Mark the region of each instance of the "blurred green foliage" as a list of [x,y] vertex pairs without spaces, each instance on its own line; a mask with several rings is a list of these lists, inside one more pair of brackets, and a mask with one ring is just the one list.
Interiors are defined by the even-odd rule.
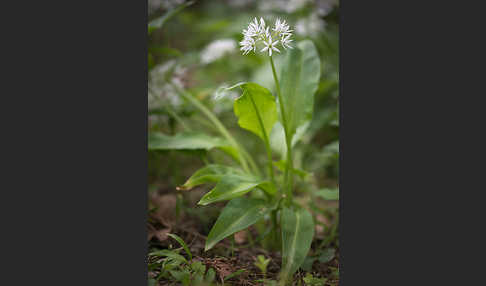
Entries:
[[[237,139],[255,154],[262,154],[256,161],[263,167],[264,151],[257,137],[239,127],[233,113],[234,100],[239,94],[234,91],[218,92],[221,88],[230,86],[238,82],[249,81],[256,82],[274,92],[274,85],[268,62],[259,54],[241,55],[238,44],[242,39],[241,31],[253,17],[263,17],[270,22],[278,17],[286,19],[294,31],[294,44],[309,38],[316,44],[321,61],[321,77],[315,98],[313,119],[308,130],[295,148],[294,168],[314,175],[300,178],[313,182],[314,190],[337,187],[339,171],[339,122],[338,109],[339,87],[339,4],[335,1],[202,1],[173,1],[149,0],[149,27],[148,52],[149,74],[149,132],[159,132],[172,135],[182,131],[202,131],[211,134],[216,134],[214,126],[203,116],[175,92],[168,83],[175,84],[191,93],[213,111]],[[203,156],[193,156],[195,153],[167,151],[163,155],[159,152],[155,154],[149,154],[149,186],[163,184],[170,189],[184,183],[184,179],[199,167],[203,166]],[[212,151],[209,156],[230,162],[224,152]],[[297,191],[308,191],[308,184],[297,185]],[[278,70],[282,55],[276,54],[275,61]],[[166,19],[157,29],[153,23],[159,23]]]

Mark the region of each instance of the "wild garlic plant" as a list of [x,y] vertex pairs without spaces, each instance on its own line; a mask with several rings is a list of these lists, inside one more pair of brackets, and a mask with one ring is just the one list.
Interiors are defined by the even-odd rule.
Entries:
[[[243,39],[240,43],[242,54],[259,53],[268,58],[275,83],[275,95],[268,89],[256,83],[249,82],[237,84],[227,89],[241,88],[242,95],[234,101],[234,111],[240,127],[253,133],[261,139],[266,151],[266,174],[262,175],[252,156],[228,131],[210,110],[184,90],[179,89],[180,94],[207,116],[224,138],[217,138],[203,134],[187,133],[170,138],[166,136],[149,138],[149,148],[158,149],[206,149],[219,148],[233,157],[242,167],[213,164],[208,164],[194,173],[178,190],[187,190],[202,184],[215,183],[215,187],[203,196],[198,204],[203,205],[229,200],[209,233],[205,247],[206,251],[214,247],[219,241],[260,221],[267,220],[276,245],[281,246],[282,264],[281,283],[285,284],[292,275],[302,264],[310,248],[314,233],[314,223],[311,214],[293,200],[293,178],[296,171],[293,166],[292,153],[293,148],[308,126],[312,118],[314,97],[320,78],[320,60],[314,44],[309,40],[302,41],[293,46],[292,31],[286,21],[276,20],[273,27],[267,25],[263,18],[255,19],[243,31]],[[275,163],[270,142],[270,138],[280,138],[280,149],[285,151],[281,158],[285,166],[282,180],[277,180],[275,173]],[[273,55],[286,52],[279,69],[274,65]]]

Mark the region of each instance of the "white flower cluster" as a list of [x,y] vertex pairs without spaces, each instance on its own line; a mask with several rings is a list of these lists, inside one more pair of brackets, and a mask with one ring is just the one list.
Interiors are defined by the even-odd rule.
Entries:
[[254,21],[249,24],[247,29],[243,30],[244,39],[240,43],[241,47],[240,49],[243,53],[245,55],[252,51],[256,52],[258,44],[263,43],[264,47],[259,52],[268,52],[268,56],[272,56],[272,51],[280,52],[280,50],[276,47],[279,42],[284,49],[291,48],[290,44],[293,40],[290,39],[293,32],[285,21],[276,20],[275,25],[270,32],[270,26],[266,26],[264,19],[260,17],[260,22],[254,17]]

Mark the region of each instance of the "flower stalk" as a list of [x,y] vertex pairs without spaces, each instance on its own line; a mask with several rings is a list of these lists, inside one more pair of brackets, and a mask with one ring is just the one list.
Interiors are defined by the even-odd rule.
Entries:
[[277,93],[281,114],[284,130],[287,149],[287,156],[285,168],[284,179],[285,184],[286,188],[285,197],[286,204],[289,205],[292,200],[292,195],[293,175],[290,171],[293,169],[292,152],[292,148],[290,136],[288,131],[288,127],[286,118],[284,105],[281,94],[280,87],[273,59],[270,55],[270,61],[273,75],[275,82]]

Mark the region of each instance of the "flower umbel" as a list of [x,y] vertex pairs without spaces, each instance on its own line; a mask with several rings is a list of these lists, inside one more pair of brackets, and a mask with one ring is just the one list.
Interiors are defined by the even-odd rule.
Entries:
[[259,22],[255,17],[254,19],[243,32],[244,38],[240,43],[241,47],[240,49],[243,53],[245,55],[252,51],[256,53],[257,45],[264,45],[260,52],[267,52],[270,57],[273,51],[280,52],[276,45],[280,44],[284,49],[291,48],[290,43],[294,40],[290,39],[293,31],[288,25],[285,20],[276,19],[274,27],[270,30],[269,25],[268,27],[262,17]]

